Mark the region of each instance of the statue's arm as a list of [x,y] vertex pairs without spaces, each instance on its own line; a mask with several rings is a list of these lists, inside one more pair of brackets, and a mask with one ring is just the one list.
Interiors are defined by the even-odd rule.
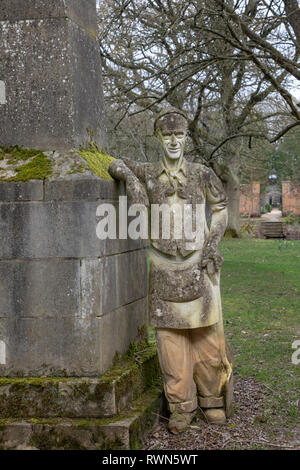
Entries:
[[118,159],[113,161],[110,165],[108,169],[109,174],[114,178],[118,180],[126,182],[126,190],[132,204],[134,203],[143,204],[146,206],[149,206],[149,202],[147,194],[145,189],[142,183],[144,171],[143,164],[126,159],[122,160]]
[[226,229],[228,222],[228,214],[227,210],[228,200],[222,183],[212,170],[208,169],[207,172],[208,172],[206,180],[206,197],[210,204],[212,216],[210,229],[203,249],[202,266],[207,268],[208,271],[212,273],[219,270],[223,262],[223,258],[218,249],[218,245],[222,238]]
[[137,177],[140,181],[144,182],[144,170],[145,164],[131,160],[126,158],[118,159],[113,161],[109,167],[109,171],[110,175],[116,179],[125,181],[131,176],[130,172]]

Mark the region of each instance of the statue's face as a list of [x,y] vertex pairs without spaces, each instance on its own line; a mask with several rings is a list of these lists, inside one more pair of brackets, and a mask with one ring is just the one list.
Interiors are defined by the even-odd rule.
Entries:
[[186,132],[184,129],[180,130],[169,130],[165,129],[161,131],[161,136],[164,152],[167,158],[171,160],[176,160],[180,158],[183,154],[186,137]]

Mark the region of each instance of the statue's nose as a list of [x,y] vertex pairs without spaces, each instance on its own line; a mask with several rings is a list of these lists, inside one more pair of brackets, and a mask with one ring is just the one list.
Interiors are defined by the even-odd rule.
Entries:
[[177,143],[176,138],[174,134],[172,134],[171,137],[171,144],[175,145]]

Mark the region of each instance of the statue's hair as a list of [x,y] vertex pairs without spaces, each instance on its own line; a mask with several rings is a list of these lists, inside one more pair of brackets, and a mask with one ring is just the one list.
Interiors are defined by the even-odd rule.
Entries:
[[182,111],[174,107],[169,107],[161,110],[157,115],[154,122],[154,132],[156,135],[158,128],[159,130],[159,123],[160,119],[164,117],[169,114],[176,114],[182,116],[186,121],[188,124],[188,120],[186,114]]

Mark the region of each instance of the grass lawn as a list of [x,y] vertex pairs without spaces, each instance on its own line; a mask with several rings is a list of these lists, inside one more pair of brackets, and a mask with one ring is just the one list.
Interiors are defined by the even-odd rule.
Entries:
[[292,365],[292,344],[295,339],[300,340],[300,241],[289,241],[250,239],[243,240],[226,240],[221,243],[220,249],[224,257],[221,278],[221,285],[225,333],[235,353],[235,373],[242,377],[253,377],[266,388],[267,395],[260,419],[260,424],[265,422],[268,427],[273,426],[281,429],[286,434],[295,430],[296,423],[299,421],[298,404],[300,385],[300,365]]

